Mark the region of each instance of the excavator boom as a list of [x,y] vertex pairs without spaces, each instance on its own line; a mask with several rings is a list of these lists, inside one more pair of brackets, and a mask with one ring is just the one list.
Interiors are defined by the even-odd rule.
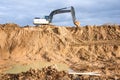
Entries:
[[[72,7],[68,7],[55,10],[50,13],[49,18],[49,22],[51,23],[54,15],[63,13],[67,13],[71,12],[72,18],[74,23],[76,19],[75,14],[74,8],[71,6]],[[70,9],[68,11],[68,8],[72,8]]]

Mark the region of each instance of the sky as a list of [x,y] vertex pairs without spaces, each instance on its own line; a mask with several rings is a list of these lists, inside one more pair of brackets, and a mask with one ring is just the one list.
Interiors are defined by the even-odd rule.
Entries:
[[[120,0],[0,0],[0,24],[9,23],[15,23],[21,26],[32,25],[33,25],[33,21],[34,17],[42,17],[46,15],[49,15],[51,11],[55,10],[56,9],[72,6],[75,8],[76,18],[80,23],[82,26],[87,25],[94,25],[111,24],[120,24]],[[66,13],[64,14],[58,14],[53,17],[53,21],[52,24],[64,26],[73,26],[72,18],[70,13]]]

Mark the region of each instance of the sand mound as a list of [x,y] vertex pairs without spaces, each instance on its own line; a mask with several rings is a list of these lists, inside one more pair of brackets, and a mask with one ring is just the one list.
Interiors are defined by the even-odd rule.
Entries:
[[87,26],[78,28],[72,27],[63,27],[48,25],[44,25],[37,27],[30,27],[30,26],[22,28],[15,24],[2,24],[4,25],[0,25],[0,60],[5,61],[3,60],[20,61],[35,60],[51,62],[62,62],[70,66],[72,69],[83,72],[88,71],[96,71],[101,73],[102,75],[106,76],[119,77],[120,79],[120,25],[112,25],[92,26]]

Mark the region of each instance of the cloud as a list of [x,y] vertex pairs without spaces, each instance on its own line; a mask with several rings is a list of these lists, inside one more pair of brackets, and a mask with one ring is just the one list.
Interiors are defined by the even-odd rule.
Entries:
[[82,5],[82,6],[81,8],[78,4],[77,9],[77,15],[82,24],[86,25],[84,24],[90,24],[92,25],[97,24],[95,25],[100,24],[102,24],[110,22],[112,23],[116,23],[120,24],[119,19],[120,21],[119,17],[120,11],[120,7],[119,3],[120,1],[118,0],[113,0],[115,1],[111,0],[112,1],[108,0],[104,0],[106,1],[100,0],[95,0],[97,1],[93,0],[96,1],[92,3],[92,2],[88,5]]
[[[1,0],[0,3],[0,23],[12,22],[16,23],[20,25],[32,25],[32,21],[34,17],[41,17],[45,15],[49,15],[49,13],[53,10],[68,6],[74,6],[76,13],[76,17],[81,23],[83,25],[92,24],[90,25],[99,24],[103,24],[109,22],[117,23],[120,24],[120,18],[119,20],[120,14],[120,4],[119,6],[120,1],[118,0],[83,0],[85,1],[79,0],[45,0],[44,1],[38,0]],[[55,15],[53,20],[53,24],[54,23],[58,25],[73,25],[71,15],[67,14]]]

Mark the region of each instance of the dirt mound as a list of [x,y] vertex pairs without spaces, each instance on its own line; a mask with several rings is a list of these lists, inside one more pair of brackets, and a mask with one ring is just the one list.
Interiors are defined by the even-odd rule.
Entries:
[[84,72],[89,71],[96,71],[100,73],[104,76],[109,76],[115,78],[115,77],[120,78],[120,25],[112,25],[92,26],[87,26],[78,28],[72,27],[64,27],[48,25],[43,25],[36,27],[30,27],[30,26],[22,28],[15,24],[2,24],[4,25],[0,25],[0,60],[2,61],[2,65],[4,64],[3,61],[7,60],[15,62],[16,61],[22,62],[22,61],[26,62],[29,60],[35,61],[36,60],[50,62],[62,62],[66,64],[71,68],[76,71]]

